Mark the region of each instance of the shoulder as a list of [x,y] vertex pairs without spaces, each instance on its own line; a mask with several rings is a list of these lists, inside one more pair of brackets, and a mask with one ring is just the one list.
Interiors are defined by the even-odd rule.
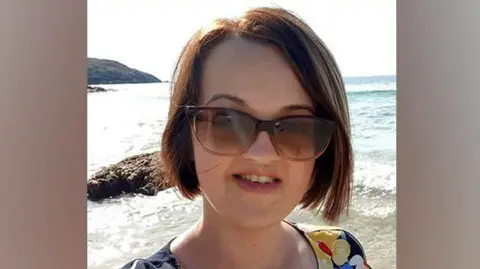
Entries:
[[351,232],[343,228],[331,226],[316,226],[294,223],[298,228],[303,231],[315,250],[317,257],[331,260],[339,266],[340,266],[346,263],[357,268],[371,269],[367,261],[367,256],[363,246],[359,239]]
[[129,262],[119,269],[181,269],[176,259],[173,254],[170,250],[168,245],[163,248],[151,256],[147,258],[141,258],[135,259]]

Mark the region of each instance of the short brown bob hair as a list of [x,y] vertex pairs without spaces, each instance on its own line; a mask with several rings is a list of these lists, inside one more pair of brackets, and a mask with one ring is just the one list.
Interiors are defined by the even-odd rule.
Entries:
[[168,117],[161,144],[161,155],[165,172],[165,181],[160,183],[177,188],[185,198],[192,199],[201,193],[193,159],[192,140],[190,127],[184,107],[198,104],[202,73],[202,66],[210,51],[221,42],[231,38],[243,38],[255,42],[272,46],[282,53],[313,102],[316,115],[336,122],[338,126],[326,151],[315,162],[311,185],[301,201],[302,208],[323,210],[323,218],[329,222],[336,222],[343,211],[348,208],[350,199],[353,164],[349,114],[345,89],[342,77],[334,58],[322,41],[306,23],[292,13],[282,8],[263,7],[249,10],[237,19],[217,19],[210,27],[197,31],[188,42],[181,53],[175,68],[172,80],[171,102]]

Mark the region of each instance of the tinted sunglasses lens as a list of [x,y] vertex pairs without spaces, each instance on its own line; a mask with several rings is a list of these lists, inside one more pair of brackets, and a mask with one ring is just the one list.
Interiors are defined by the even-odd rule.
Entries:
[[232,110],[224,109],[202,109],[195,115],[195,133],[199,142],[208,150],[220,154],[235,154],[244,150],[249,147],[255,132],[255,122],[247,116],[241,113]]
[[308,118],[293,118],[291,119],[287,119],[277,122],[274,136],[277,148],[281,154],[288,158],[301,160],[315,157],[321,154],[327,147],[334,130],[332,123],[316,119]]

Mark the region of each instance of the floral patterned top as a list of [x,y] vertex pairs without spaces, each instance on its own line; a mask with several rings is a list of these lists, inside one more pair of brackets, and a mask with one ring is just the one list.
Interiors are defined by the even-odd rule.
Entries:
[[[317,258],[317,269],[372,269],[367,262],[364,250],[358,239],[351,233],[342,228],[332,227],[315,227],[293,223],[289,221],[288,223],[298,230],[312,246]],[[121,269],[182,269],[170,249],[170,242],[153,255],[145,259],[136,259],[124,265]]]

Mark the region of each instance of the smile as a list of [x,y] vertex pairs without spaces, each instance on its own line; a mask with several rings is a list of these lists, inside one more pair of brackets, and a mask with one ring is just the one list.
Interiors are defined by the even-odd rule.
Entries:
[[281,180],[277,178],[269,176],[262,175],[248,174],[234,174],[233,177],[234,181],[238,184],[238,186],[244,190],[249,192],[262,193],[268,193],[277,189],[281,186]]
[[234,176],[239,177],[242,179],[249,180],[247,181],[263,184],[268,184],[277,180],[279,180],[272,177],[264,176],[253,175],[249,174],[244,174],[246,175],[236,175]]

